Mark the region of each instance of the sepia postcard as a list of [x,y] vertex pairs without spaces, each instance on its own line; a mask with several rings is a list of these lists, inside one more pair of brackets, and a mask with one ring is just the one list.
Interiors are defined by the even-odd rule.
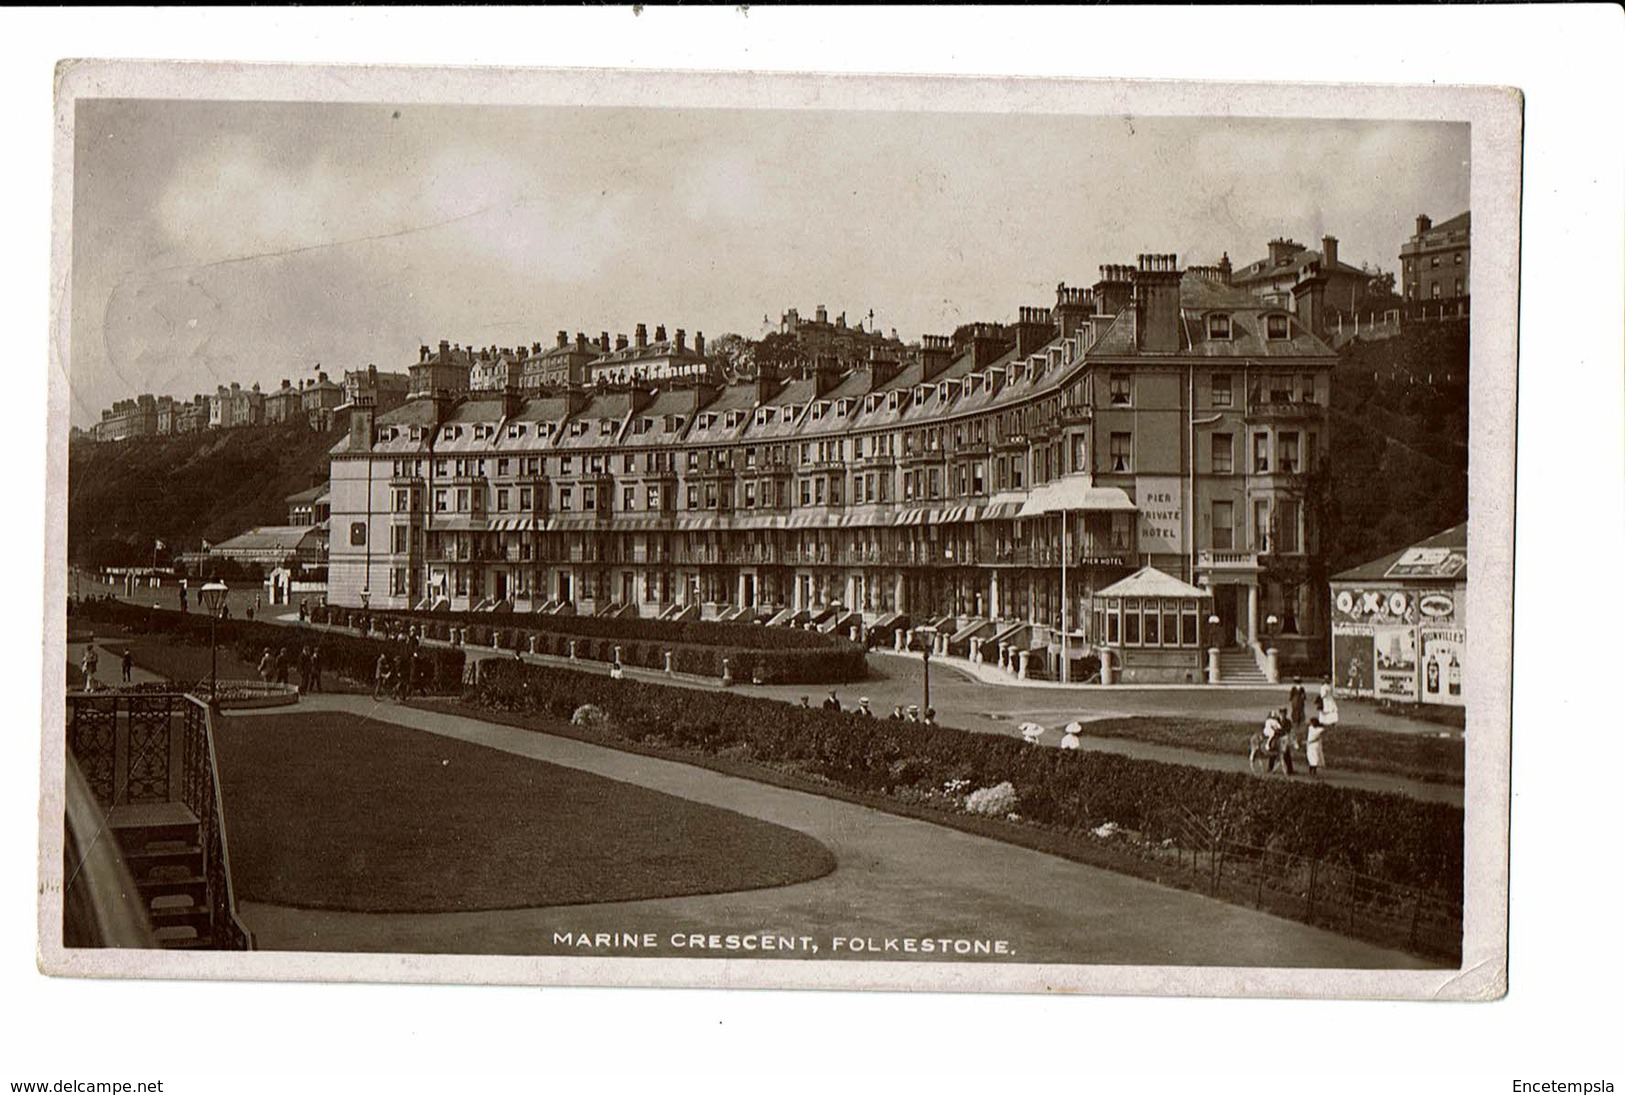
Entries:
[[48,539],[38,949],[46,973],[79,977],[744,987],[1485,1000],[1506,992],[1513,485],[1522,102],[1516,89],[75,62],[58,66]]

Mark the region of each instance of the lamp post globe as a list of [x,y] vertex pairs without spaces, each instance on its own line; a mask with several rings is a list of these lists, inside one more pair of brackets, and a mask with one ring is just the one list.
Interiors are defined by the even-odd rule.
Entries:
[[199,592],[199,599],[210,615],[211,651],[210,703],[213,704],[217,691],[217,660],[216,625],[228,593],[228,588],[223,582],[212,581],[205,584]]

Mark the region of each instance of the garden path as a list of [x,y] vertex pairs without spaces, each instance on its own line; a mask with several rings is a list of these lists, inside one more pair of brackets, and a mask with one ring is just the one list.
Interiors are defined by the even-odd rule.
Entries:
[[[662,943],[658,956],[682,955],[668,945],[673,934],[771,932],[816,940],[820,958],[848,956],[833,950],[836,937],[1004,939],[1016,962],[1368,969],[1429,967],[1420,959],[1278,917],[966,833],[837,800],[551,735],[349,695],[326,695],[301,699],[301,706],[366,715],[412,731],[436,734],[602,775],[794,828],[823,842],[837,856],[837,871],[821,879],[774,889],[680,898],[493,912],[387,915],[312,911],[245,902],[240,911],[263,949],[414,953],[609,956],[628,952],[611,949],[581,950],[555,941],[555,933],[652,932]],[[741,953],[706,952],[710,957],[745,957]]]

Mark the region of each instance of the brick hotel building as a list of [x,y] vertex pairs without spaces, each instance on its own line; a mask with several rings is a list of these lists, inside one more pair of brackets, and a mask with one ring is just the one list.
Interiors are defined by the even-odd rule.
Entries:
[[962,650],[969,637],[1029,652],[1033,674],[1057,675],[1064,625],[1072,657],[1106,648],[1125,680],[1199,680],[1207,645],[1304,658],[1325,649],[1326,606],[1300,574],[1321,547],[1305,501],[1305,473],[1328,451],[1327,407],[1335,355],[1322,338],[1327,282],[1315,262],[1304,264],[1285,298],[1264,299],[1230,283],[1228,266],[1179,268],[1175,255],[1141,255],[1137,264],[1104,266],[1093,288],[1058,287],[1053,307],[1022,307],[1014,325],[971,325],[954,338],[927,335],[911,362],[877,349],[856,362],[825,356],[799,374],[724,384],[705,360],[703,338],[569,339],[543,351],[422,349],[406,404],[380,414],[361,404],[332,456],[329,598],[336,605],[778,619],[837,606],[884,630],[905,619],[939,624]]

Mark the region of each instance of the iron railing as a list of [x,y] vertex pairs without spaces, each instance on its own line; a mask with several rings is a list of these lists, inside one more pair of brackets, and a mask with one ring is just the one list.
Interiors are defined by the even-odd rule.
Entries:
[[171,692],[70,693],[67,698],[67,744],[105,821],[114,806],[170,802],[184,804],[198,821],[207,887],[213,949],[253,950],[253,936],[239,920],[231,881],[227,835],[221,801],[212,716],[209,707],[195,696]]
[[1347,935],[1425,955],[1460,960],[1463,922],[1461,901],[1382,879],[1325,860],[1231,840],[1185,807],[1177,806],[1159,815],[1156,838],[1143,846],[1145,856],[1182,871],[1195,888],[1225,900],[1254,907]]

